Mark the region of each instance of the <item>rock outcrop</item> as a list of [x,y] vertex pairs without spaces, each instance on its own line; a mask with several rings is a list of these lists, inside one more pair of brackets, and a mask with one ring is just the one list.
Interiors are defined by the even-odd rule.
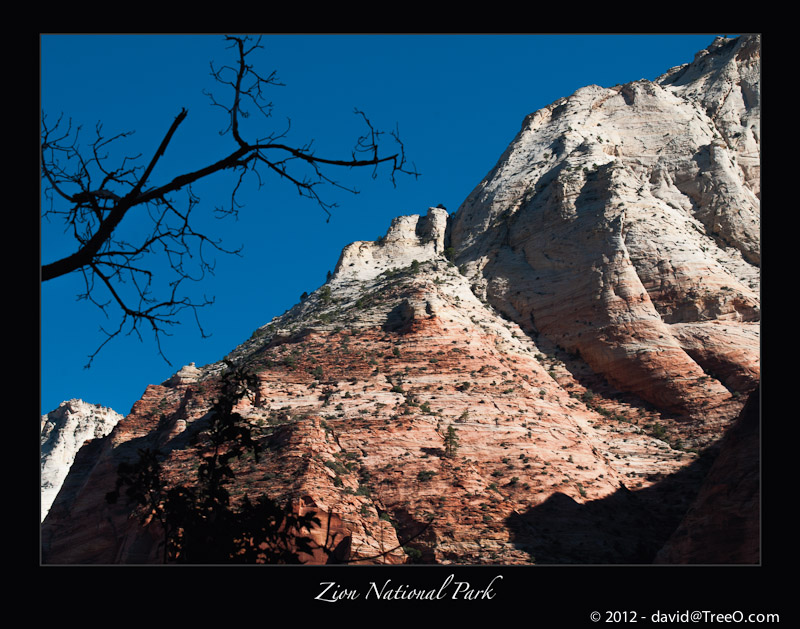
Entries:
[[41,519],[44,520],[70,469],[79,450],[87,441],[105,437],[123,416],[109,408],[90,404],[78,399],[73,399],[61,403],[58,408],[41,417],[40,428],[40,451]]
[[[229,363],[247,368],[258,380],[236,411],[245,418],[266,455],[236,463],[230,490],[234,502],[267,495],[298,513],[317,512],[322,523],[314,535],[348,563],[650,563],[673,535],[701,490],[720,439],[759,380],[759,136],[759,38],[717,40],[691,63],[656,79],[608,89],[592,85],[529,116],[516,140],[453,217],[441,208],[395,219],[383,239],[346,246],[330,280],[286,313],[264,325],[218,364],[186,367],[161,385],[151,385],[126,418],[75,466],[41,530],[46,563],[146,563],[162,561],[163,532],[155,522],[144,528],[131,506],[104,500],[115,484],[117,466],[145,447],[159,449],[169,483],[191,483],[201,451],[196,438],[205,429],[219,382]],[[668,556],[691,563],[691,550]],[[716,548],[719,563],[727,563],[724,547]],[[318,553],[305,559],[316,563],[330,559]]]
[[732,40],[718,39],[692,63],[672,70],[657,79],[608,88],[589,86],[529,116],[503,157],[463,204],[452,223],[451,238],[457,260],[482,296],[530,333],[543,335],[568,351],[577,354],[617,387],[634,393],[665,410],[710,422],[717,431],[717,417],[728,417],[731,393],[745,394],[758,380],[759,263],[760,63],[758,36]]

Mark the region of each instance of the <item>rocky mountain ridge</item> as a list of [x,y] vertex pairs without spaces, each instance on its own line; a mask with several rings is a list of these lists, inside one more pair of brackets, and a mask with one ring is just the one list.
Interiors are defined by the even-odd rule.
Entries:
[[61,403],[58,408],[40,417],[40,453],[41,519],[44,519],[72,465],[79,449],[89,440],[105,437],[123,416],[109,408],[91,404],[78,399],[72,399]]
[[171,481],[188,482],[199,454],[193,438],[201,431],[226,364],[245,366],[258,377],[258,385],[238,407],[269,456],[236,464],[234,499],[268,494],[300,514],[315,511],[323,520],[314,540],[346,549],[349,563],[637,563],[653,561],[686,515],[714,458],[717,443],[759,381],[759,43],[758,36],[716,41],[690,63],[656,79],[607,89],[592,85],[529,116],[504,156],[452,217],[442,208],[395,219],[383,239],[346,246],[330,279],[289,311],[259,329],[218,364],[185,367],[168,381],[151,387],[107,437],[82,450],[42,529],[43,560],[53,563],[147,563],[159,561],[162,533],[154,523],[143,529],[124,505],[109,505],[103,498],[114,487],[117,465],[143,446],[158,448]]

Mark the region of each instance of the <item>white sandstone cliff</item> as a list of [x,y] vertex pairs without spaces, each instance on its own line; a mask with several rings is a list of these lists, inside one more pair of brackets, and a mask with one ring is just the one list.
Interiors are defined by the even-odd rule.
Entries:
[[619,387],[682,414],[700,398],[720,403],[745,380],[745,390],[758,380],[760,241],[760,36],[747,36],[734,39],[718,38],[690,64],[674,68],[653,81],[642,80],[608,88],[590,85],[528,116],[513,143],[455,214],[450,234],[457,261],[481,295],[532,334],[541,334],[569,351],[580,354],[594,370]]
[[108,434],[123,416],[108,408],[87,403],[76,398],[61,403],[57,409],[41,416],[40,431],[40,449],[41,521],[45,518],[78,452],[87,440],[103,437]]

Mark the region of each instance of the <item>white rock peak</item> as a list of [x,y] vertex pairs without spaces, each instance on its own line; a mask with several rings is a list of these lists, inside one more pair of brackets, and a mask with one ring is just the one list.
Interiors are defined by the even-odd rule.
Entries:
[[449,213],[443,208],[431,207],[425,216],[415,215],[400,216],[393,220],[386,235],[376,241],[357,241],[345,247],[336,266],[333,276],[333,281],[352,280],[371,280],[388,270],[406,267],[415,260],[420,263],[433,258],[441,256],[445,248],[445,237]]
[[164,386],[178,386],[192,383],[197,381],[203,373],[201,369],[197,368],[194,362],[192,362],[182,368],[170,378],[164,382]]
[[72,399],[61,403],[57,409],[41,416],[40,431],[40,455],[41,521],[45,518],[62,485],[79,450],[89,440],[105,437],[124,416],[109,408],[88,403],[78,399]]

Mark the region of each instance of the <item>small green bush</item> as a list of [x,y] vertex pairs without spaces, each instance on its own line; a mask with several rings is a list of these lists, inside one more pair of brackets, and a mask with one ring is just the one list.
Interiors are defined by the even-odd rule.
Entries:
[[407,563],[417,563],[422,557],[422,552],[418,549],[412,547],[404,546],[403,549],[406,554],[407,558]]

